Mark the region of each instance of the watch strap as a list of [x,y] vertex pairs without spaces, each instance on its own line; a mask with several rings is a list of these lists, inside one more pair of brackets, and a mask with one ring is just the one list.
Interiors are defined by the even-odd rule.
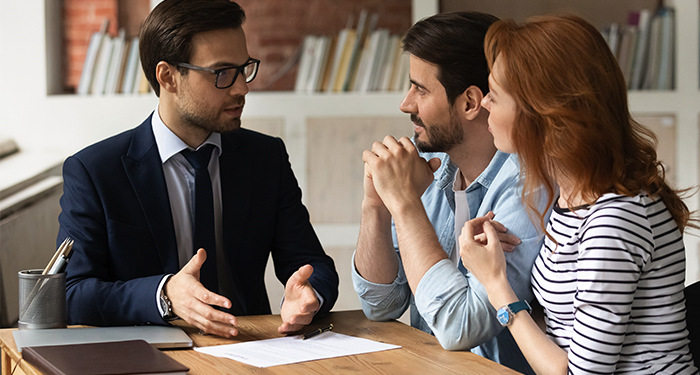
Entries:
[[528,302],[525,300],[520,300],[520,301],[509,304],[508,307],[513,315],[517,314],[519,311],[526,310],[530,313],[531,313],[532,309]]
[[165,288],[170,279],[173,275],[167,275],[165,281],[162,286],[160,293],[160,301],[162,312],[163,313],[162,318],[166,321],[171,321],[178,318],[177,315],[174,314],[171,301],[165,292]]

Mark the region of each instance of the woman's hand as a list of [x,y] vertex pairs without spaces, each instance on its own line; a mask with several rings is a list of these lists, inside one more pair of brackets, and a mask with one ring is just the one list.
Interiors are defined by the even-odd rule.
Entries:
[[506,265],[504,252],[498,232],[491,221],[495,215],[491,212],[486,215],[466,222],[459,238],[460,254],[463,264],[484,286],[491,297],[490,289],[502,287],[505,283],[509,287],[506,275]]

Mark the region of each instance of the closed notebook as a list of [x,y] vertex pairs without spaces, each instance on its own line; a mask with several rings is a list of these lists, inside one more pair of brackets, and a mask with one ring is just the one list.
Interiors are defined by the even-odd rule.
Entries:
[[26,347],[22,352],[22,358],[43,373],[50,375],[122,375],[153,374],[186,374],[190,369],[150,345],[145,340],[122,341],[87,344],[31,347]]

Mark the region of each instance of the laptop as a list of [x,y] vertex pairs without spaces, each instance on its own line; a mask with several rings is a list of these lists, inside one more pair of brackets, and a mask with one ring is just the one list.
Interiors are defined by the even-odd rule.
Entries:
[[13,331],[15,342],[19,351],[26,347],[79,344],[134,340],[140,339],[146,341],[154,347],[159,349],[182,348],[189,348],[193,347],[193,341],[181,328],[173,326],[149,326],[131,326],[109,327],[53,329],[27,330],[19,330]]

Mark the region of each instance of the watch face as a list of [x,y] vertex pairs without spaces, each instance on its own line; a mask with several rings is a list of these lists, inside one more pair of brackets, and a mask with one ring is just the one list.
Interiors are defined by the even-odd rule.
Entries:
[[500,324],[504,326],[508,324],[510,319],[510,316],[508,311],[506,307],[499,309],[497,313],[497,318]]

